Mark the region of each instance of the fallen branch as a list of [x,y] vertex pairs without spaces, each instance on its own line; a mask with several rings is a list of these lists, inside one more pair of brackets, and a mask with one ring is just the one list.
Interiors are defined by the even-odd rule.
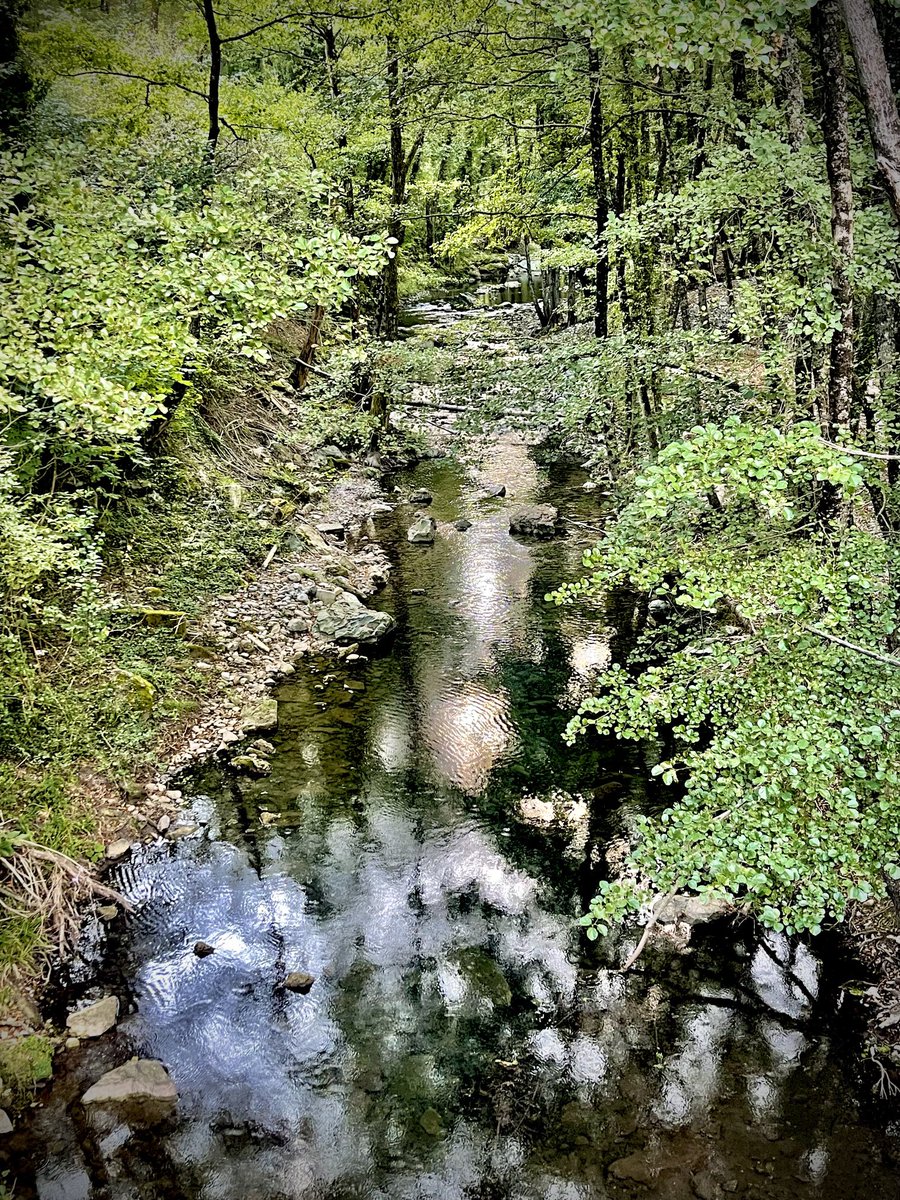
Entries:
[[803,627],[806,631],[835,644],[854,651],[862,655],[889,666],[900,668],[900,659],[893,656],[882,654],[878,652],[818,629],[812,626],[807,625]]
[[669,904],[676,894],[676,890],[672,889],[664,898],[658,909],[654,908],[641,937],[636,947],[624,965],[620,970],[623,974],[628,972],[636,962],[645,948],[651,933]]
[[68,874],[79,884],[95,895],[114,902],[130,913],[135,912],[135,906],[121,893],[101,883],[93,877],[83,865],[63,854],[24,840],[18,845],[26,850],[34,859],[56,865]]

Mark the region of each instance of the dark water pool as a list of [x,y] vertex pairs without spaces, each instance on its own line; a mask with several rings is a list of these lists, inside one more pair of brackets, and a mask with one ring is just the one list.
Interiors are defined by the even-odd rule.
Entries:
[[[392,652],[364,663],[315,662],[282,689],[272,775],[252,783],[207,767],[188,783],[197,836],[152,847],[120,870],[116,883],[140,904],[138,913],[106,948],[100,974],[130,1010],[113,1036],[64,1056],[59,1081],[13,1144],[19,1195],[51,1200],[426,1200],[600,1200],[604,1197],[886,1200],[900,1196],[895,1138],[874,1102],[841,988],[849,969],[802,946],[724,926],[697,931],[687,954],[654,948],[626,978],[612,969],[634,942],[587,948],[575,921],[630,813],[648,801],[641,755],[601,743],[566,751],[560,739],[575,677],[609,658],[609,614],[554,610],[542,601],[547,588],[573,574],[598,513],[577,472],[542,473],[521,444],[499,445],[481,478],[507,484],[509,499],[476,501],[476,484],[452,463],[423,464],[403,485],[431,488],[439,521],[469,516],[472,529],[444,531],[433,548],[407,545],[408,507],[384,519],[383,535],[393,548],[396,569],[382,602],[400,623]],[[86,1085],[133,1053],[163,1059],[179,1087],[176,1116],[152,1130],[88,1122],[78,1101]],[[566,517],[572,537],[527,544],[507,534],[508,505],[525,498],[551,499]],[[294,969],[317,976],[308,996],[289,994],[279,984]],[[217,948],[207,959],[191,953],[198,938]]]

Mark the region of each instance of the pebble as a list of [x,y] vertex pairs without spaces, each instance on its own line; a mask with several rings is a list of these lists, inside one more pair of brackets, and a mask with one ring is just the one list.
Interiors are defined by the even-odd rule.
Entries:
[[127,839],[117,839],[107,845],[106,850],[106,857],[112,861],[118,860],[128,853],[131,847],[131,842]]
[[70,1050],[78,1048],[81,1043],[79,1037],[71,1036],[66,1039],[65,1043],[65,1048]]
[[287,973],[284,982],[284,987],[288,990],[300,994],[306,994],[311,990],[316,978],[307,972],[299,971]]
[[167,814],[160,817],[157,823],[156,828],[159,833],[165,833],[171,825],[171,817]]

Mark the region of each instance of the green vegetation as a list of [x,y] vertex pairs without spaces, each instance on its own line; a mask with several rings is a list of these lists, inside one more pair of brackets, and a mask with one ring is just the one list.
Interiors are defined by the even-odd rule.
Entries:
[[[170,0],[6,6],[11,32],[0,44],[4,144],[0,153],[0,588],[0,727],[3,830],[78,857],[95,851],[75,778],[86,761],[122,780],[153,753],[153,728],[197,704],[207,688],[174,628],[146,628],[134,609],[160,606],[193,615],[213,591],[238,585],[281,537],[288,516],[322,487],[324,445],[358,455],[383,438],[390,401],[438,378],[471,430],[498,420],[544,431],[587,457],[615,512],[581,583],[562,585],[559,603],[625,588],[638,600],[634,649],[597,680],[571,724],[659,744],[658,776],[673,789],[671,808],[638,822],[626,876],[607,883],[584,921],[592,937],[657,891],[687,888],[735,896],[772,929],[814,930],[899,876],[897,554],[899,521],[900,127],[883,42],[898,33],[896,8],[866,1],[516,0],[493,5],[347,2],[295,7],[269,0],[237,10]],[[521,316],[458,329],[425,348],[396,344],[401,300],[440,286],[475,287],[519,262],[535,297],[525,332]],[[1,958],[11,964],[37,946],[42,931],[27,912],[13,921]]]

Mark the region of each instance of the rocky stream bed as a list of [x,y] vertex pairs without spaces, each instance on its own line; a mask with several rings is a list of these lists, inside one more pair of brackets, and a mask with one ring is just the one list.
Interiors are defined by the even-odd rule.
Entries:
[[53,980],[51,1014],[66,1038],[52,1083],[0,1143],[0,1155],[16,1197],[57,1200],[599,1200],[603,1198],[888,1200],[900,1196],[897,1132],[862,1076],[859,1015],[846,990],[851,968],[827,939],[798,945],[685,904],[670,912],[633,972],[618,970],[639,938],[634,930],[591,946],[580,937],[576,919],[613,862],[635,811],[660,803],[640,749],[593,740],[567,750],[560,736],[581,684],[615,652],[622,625],[615,610],[554,609],[543,596],[574,572],[601,516],[583,470],[562,464],[542,468],[522,439],[499,436],[469,470],[450,458],[423,462],[382,489],[369,477],[353,477],[286,556],[243,593],[222,599],[194,640],[219,647],[208,661],[229,688],[172,747],[170,774],[145,782],[110,847],[108,883],[128,905],[103,904],[87,922],[78,955]]

